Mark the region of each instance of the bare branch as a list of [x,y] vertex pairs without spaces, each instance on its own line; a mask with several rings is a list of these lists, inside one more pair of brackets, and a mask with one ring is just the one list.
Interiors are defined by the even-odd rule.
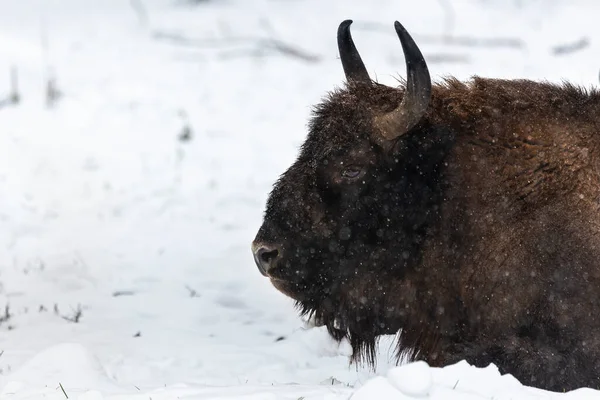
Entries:
[[62,92],[58,88],[56,83],[56,79],[54,73],[52,69],[48,68],[47,74],[46,87],[46,106],[51,109],[58,101],[62,96]]
[[187,142],[191,140],[193,136],[193,131],[187,115],[187,112],[185,110],[181,109],[178,113],[179,117],[182,119],[183,125],[183,126],[178,136],[179,141],[182,142]]
[[260,22],[264,29],[268,31],[268,37],[236,36],[226,36],[219,38],[207,38],[199,39],[189,38],[176,33],[160,31],[154,31],[151,36],[156,39],[170,42],[181,46],[210,49],[213,48],[219,50],[225,49],[221,56],[228,58],[236,56],[261,56],[271,53],[276,53],[311,63],[320,62],[321,56],[304,50],[290,43],[285,42],[275,37],[275,34],[268,21],[264,20]]
[[[524,41],[519,38],[507,37],[498,37],[482,38],[466,36],[460,36],[444,35],[440,36],[432,35],[418,35],[416,34],[412,36],[420,43],[439,44],[472,47],[499,47],[520,49],[525,47]],[[388,33],[390,32],[390,27],[379,22],[356,22],[356,29],[360,29],[370,31]]]
[[445,19],[445,30],[444,28],[446,38],[450,38],[452,36],[452,32],[454,28],[455,22],[455,15],[454,10],[449,0],[438,0],[440,4],[444,11]]
[[184,287],[188,290],[190,297],[200,297],[200,296],[195,289],[191,288],[191,287],[187,285]]
[[10,74],[11,84],[11,92],[9,98],[10,102],[13,104],[18,104],[20,101],[20,96],[18,88],[18,72],[16,67],[12,65]]
[[55,74],[50,62],[50,50],[48,29],[45,17],[45,14],[42,14],[40,33],[40,37],[42,52],[42,58],[46,72],[45,91],[46,106],[50,108],[54,106],[60,98],[63,95],[57,87]]
[[0,99],[0,108],[6,107],[20,103],[20,94],[18,88],[18,76],[16,67],[12,65],[10,72],[10,87],[11,87],[9,95],[4,99]]
[[553,54],[558,55],[564,55],[573,53],[584,49],[589,46],[590,42],[588,37],[582,37],[576,41],[571,43],[554,46],[552,49]]
[[269,39],[263,44],[269,46],[283,54],[301,59],[308,62],[316,62],[320,60],[320,58],[318,55],[310,54],[300,49],[289,44],[279,40],[275,38],[277,36],[274,29],[270,23],[267,19],[264,18],[260,20],[261,27],[268,33]]
[[147,27],[149,24],[149,19],[147,10],[141,0],[130,0],[130,4],[132,8],[137,16],[139,21],[142,26]]
[[3,315],[0,315],[0,324],[2,324],[8,321],[12,316],[10,312],[10,308],[8,303],[5,307]]
[[216,39],[212,38],[194,39],[186,37],[177,33],[161,31],[156,31],[152,32],[152,38],[159,40],[167,41],[178,45],[190,47],[215,48],[219,48],[225,45],[244,45],[253,42],[254,38],[242,37],[232,37]]
[[450,63],[461,64],[465,64],[470,62],[470,58],[466,55],[462,54],[438,53],[429,53],[427,59],[428,64]]
[[263,44],[277,51],[282,54],[300,59],[307,62],[313,63],[318,62],[321,58],[320,56],[306,52],[302,50],[297,47],[294,47],[286,43],[276,39],[271,39]]
[[126,296],[130,296],[135,295],[135,292],[130,290],[117,290],[112,293],[113,298],[114,297]]
[[81,305],[78,305],[76,310],[73,310],[73,315],[71,316],[65,316],[61,315],[61,319],[62,318],[67,321],[75,323],[78,323],[80,320],[82,316],[82,309]]

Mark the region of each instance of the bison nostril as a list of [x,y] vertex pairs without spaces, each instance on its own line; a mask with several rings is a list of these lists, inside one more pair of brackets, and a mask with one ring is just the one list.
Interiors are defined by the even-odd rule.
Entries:
[[264,249],[260,249],[259,252],[258,256],[260,257],[262,263],[269,264],[278,257],[279,252],[277,249],[271,250]]
[[260,272],[265,276],[267,276],[269,270],[275,265],[277,260],[281,254],[280,250],[274,246],[270,246],[262,244],[253,244],[252,248],[255,262]]

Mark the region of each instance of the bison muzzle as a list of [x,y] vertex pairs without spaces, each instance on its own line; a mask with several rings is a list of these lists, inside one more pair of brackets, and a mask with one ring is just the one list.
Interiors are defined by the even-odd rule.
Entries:
[[349,19],[338,27],[338,48],[347,83],[331,93],[314,110],[307,136],[295,161],[275,184],[267,202],[264,220],[252,245],[255,263],[278,290],[295,300],[301,314],[317,317],[336,340],[347,339],[353,348],[352,360],[374,365],[377,337],[398,332],[397,354],[427,361],[431,366],[443,366],[463,360],[481,368],[491,363],[528,385],[561,392],[581,387],[600,388],[600,93],[571,85],[475,77],[465,82],[450,78],[432,85],[426,62],[415,42],[400,23],[394,23],[406,59],[406,80],[396,89],[371,80],[351,37]]

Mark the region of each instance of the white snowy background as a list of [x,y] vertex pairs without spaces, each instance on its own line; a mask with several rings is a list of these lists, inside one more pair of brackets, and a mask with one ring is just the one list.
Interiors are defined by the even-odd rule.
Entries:
[[[354,38],[372,76],[389,85],[404,74],[404,58],[392,24],[397,18],[407,27],[425,54],[434,80],[447,75],[567,80],[590,87],[597,84],[600,65],[599,4],[597,0],[352,0],[0,0],[0,100],[10,96],[10,68],[17,69],[20,103],[0,108],[0,396],[4,399],[265,399],[521,399],[600,399],[600,392],[584,389],[561,395],[521,386],[511,375],[501,376],[494,366],[477,370],[464,362],[438,370],[420,362],[393,369],[393,337],[382,339],[376,371],[348,365],[349,345],[333,343],[322,328],[307,328],[297,316],[291,301],[278,292],[258,273],[250,254],[250,243],[258,229],[270,186],[294,159],[305,134],[311,105],[344,80],[335,38],[338,22],[351,17]],[[48,78],[59,93],[55,102],[47,104]]]

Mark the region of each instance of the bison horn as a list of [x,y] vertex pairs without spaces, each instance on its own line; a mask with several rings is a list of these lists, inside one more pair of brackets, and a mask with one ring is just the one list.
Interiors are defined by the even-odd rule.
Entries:
[[422,54],[415,42],[403,26],[396,20],[395,28],[403,49],[406,65],[407,78],[406,85],[406,89],[402,100],[398,107],[389,113],[375,117],[375,126],[384,137],[389,140],[395,139],[406,133],[418,123],[427,110],[431,96],[431,81],[426,63]]
[[352,39],[350,31],[350,26],[353,21],[351,20],[344,20],[339,26],[337,34],[338,47],[342,64],[346,78],[348,82],[353,81],[365,82],[370,83],[371,81],[369,75]]

